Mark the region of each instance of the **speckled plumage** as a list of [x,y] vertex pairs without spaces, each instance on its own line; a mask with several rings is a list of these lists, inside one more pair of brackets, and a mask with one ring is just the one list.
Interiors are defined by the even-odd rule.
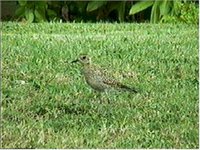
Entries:
[[72,62],[80,62],[82,65],[83,66],[82,71],[83,74],[87,83],[94,89],[98,91],[102,92],[108,89],[108,90],[112,88],[128,90],[129,91],[137,93],[137,91],[133,88],[131,88],[127,86],[122,84],[123,83],[118,82],[112,77],[107,73],[107,71],[102,69],[97,66],[96,66],[91,63],[91,59],[87,56],[86,55],[82,55],[76,60]]

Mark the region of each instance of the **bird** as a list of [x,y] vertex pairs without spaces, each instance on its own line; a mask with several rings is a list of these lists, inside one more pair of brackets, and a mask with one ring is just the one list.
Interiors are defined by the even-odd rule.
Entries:
[[100,92],[104,92],[111,89],[115,89],[129,91],[129,92],[138,93],[138,89],[137,91],[136,89],[123,84],[119,82],[110,75],[106,69],[101,68],[101,67],[96,65],[92,63],[91,59],[92,58],[86,55],[80,55],[77,59],[72,61],[71,63],[75,63],[79,62],[82,66],[82,72],[85,78],[85,80],[89,86],[95,90]]

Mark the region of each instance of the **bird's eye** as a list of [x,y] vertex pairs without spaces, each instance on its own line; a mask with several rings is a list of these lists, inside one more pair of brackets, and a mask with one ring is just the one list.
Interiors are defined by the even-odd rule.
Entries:
[[82,59],[86,59],[86,56],[83,56]]

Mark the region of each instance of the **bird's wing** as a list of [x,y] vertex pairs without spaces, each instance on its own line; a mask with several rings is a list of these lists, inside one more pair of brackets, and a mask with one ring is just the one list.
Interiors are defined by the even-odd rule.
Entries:
[[111,86],[113,84],[116,82],[114,76],[112,76],[111,72],[108,72],[108,70],[104,68],[100,68],[99,66],[95,66],[95,68],[93,65],[93,70],[94,68],[93,72],[95,73],[94,76],[98,77],[98,79],[102,81],[104,83]]
[[105,71],[102,71],[102,79],[103,83],[110,86],[115,87],[117,84],[118,83],[115,78],[111,73],[111,72],[106,71],[108,70],[103,70]]
[[121,83],[114,80],[109,80],[107,79],[103,81],[103,83],[112,87],[125,90],[136,93],[138,93],[138,90],[134,89],[136,88],[130,87],[129,87]]
[[108,70],[101,68],[100,68],[97,66],[93,68],[95,68],[95,76],[98,77],[98,81],[99,80],[104,84],[111,87],[116,88],[127,90],[132,92],[137,93],[137,90],[135,88],[129,87],[117,81],[113,75],[112,76],[111,72],[108,72]]

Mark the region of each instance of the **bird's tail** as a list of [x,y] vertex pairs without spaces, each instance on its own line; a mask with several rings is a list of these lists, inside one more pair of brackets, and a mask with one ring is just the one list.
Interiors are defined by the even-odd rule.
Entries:
[[131,92],[138,93],[139,91],[134,88],[126,86],[127,85],[120,84],[119,86],[120,88]]
[[117,82],[113,80],[105,80],[107,81],[102,81],[107,85],[111,85],[113,87],[118,88],[129,91],[130,92],[138,93],[139,91],[134,88],[130,87],[127,86],[119,82]]

